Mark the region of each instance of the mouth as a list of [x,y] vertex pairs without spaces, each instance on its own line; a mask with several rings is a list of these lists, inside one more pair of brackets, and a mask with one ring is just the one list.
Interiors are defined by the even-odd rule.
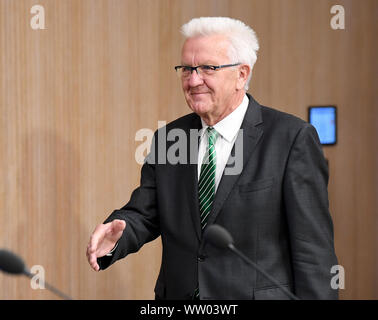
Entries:
[[210,92],[190,92],[190,95],[196,95],[207,94]]

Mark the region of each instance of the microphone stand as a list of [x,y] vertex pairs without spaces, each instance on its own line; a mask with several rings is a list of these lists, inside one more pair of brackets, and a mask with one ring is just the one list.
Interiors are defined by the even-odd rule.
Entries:
[[277,286],[288,296],[292,299],[295,300],[300,300],[299,298],[280,284],[272,277],[256,264],[252,261],[239,250],[231,243],[226,247],[238,256],[245,262],[257,270],[262,274],[269,280],[275,284]]
[[[64,300],[73,300],[72,298],[62,292],[45,281],[44,280],[44,285],[46,289],[50,291]],[[30,278],[30,279],[34,277],[36,275],[31,273],[26,269],[23,272],[23,274]]]
[[[18,275],[22,274],[32,279],[36,275],[31,273],[25,265],[25,264],[21,257],[18,256],[12,252],[8,250],[4,249],[0,249],[0,270],[10,274]],[[72,300],[72,298],[65,294],[48,283],[44,281],[45,288],[46,288],[53,293],[61,298],[65,300]]]

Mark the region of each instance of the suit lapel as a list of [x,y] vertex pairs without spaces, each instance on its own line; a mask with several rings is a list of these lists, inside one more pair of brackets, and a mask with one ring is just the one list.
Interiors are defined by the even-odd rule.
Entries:
[[[187,130],[187,155],[189,155],[189,163],[183,166],[182,176],[178,178],[185,182],[186,188],[186,193],[188,197],[188,204],[190,209],[191,217],[196,234],[199,240],[201,239],[201,234],[202,232],[200,220],[199,202],[198,195],[198,173],[197,162],[198,156],[199,136],[197,137],[193,131],[191,136],[190,128],[198,132],[202,127],[201,121],[199,116],[195,116],[188,129]],[[193,139],[191,143],[190,139]]]
[[217,190],[209,217],[208,225],[213,224],[217,217],[224,203],[244,169],[264,131],[257,126],[262,123],[262,118],[259,104],[247,93],[249,100],[249,105],[245,116],[241,126],[237,140],[234,145],[231,154],[235,154],[235,145],[241,142],[242,139],[243,153],[243,166],[240,174],[223,174]]

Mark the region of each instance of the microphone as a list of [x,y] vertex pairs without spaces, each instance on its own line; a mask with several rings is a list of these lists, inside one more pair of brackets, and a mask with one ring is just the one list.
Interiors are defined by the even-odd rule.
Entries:
[[216,224],[212,224],[205,229],[204,234],[204,239],[212,245],[221,249],[228,249],[238,256],[249,265],[258,271],[278,287],[289,297],[294,300],[299,300],[299,298],[280,284],[279,282],[267,273],[259,266],[246,256],[234,246],[234,242],[232,237],[230,233],[224,228]]
[[25,270],[25,266],[24,263],[21,258],[16,255],[13,253],[7,250],[0,250],[0,270],[1,270],[7,273],[14,274],[23,274]]
[[[32,274],[27,268],[22,258],[10,251],[5,249],[0,249],[0,270],[1,270],[9,274],[18,275],[24,275],[31,278],[36,274]],[[72,300],[72,298],[65,294],[60,291],[45,281],[44,283],[46,288],[61,298],[65,300]]]

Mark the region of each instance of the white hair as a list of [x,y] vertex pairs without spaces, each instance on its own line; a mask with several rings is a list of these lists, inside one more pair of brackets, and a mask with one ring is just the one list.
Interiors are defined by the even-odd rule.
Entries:
[[251,71],[245,85],[245,89],[247,92],[249,83],[251,79],[253,67],[257,59],[257,52],[259,49],[259,45],[257,37],[254,30],[241,21],[227,17],[201,17],[192,19],[181,27],[181,32],[186,39],[200,36],[223,35],[227,37],[230,43],[229,59],[231,59],[230,63],[240,63],[247,64],[250,68]]

